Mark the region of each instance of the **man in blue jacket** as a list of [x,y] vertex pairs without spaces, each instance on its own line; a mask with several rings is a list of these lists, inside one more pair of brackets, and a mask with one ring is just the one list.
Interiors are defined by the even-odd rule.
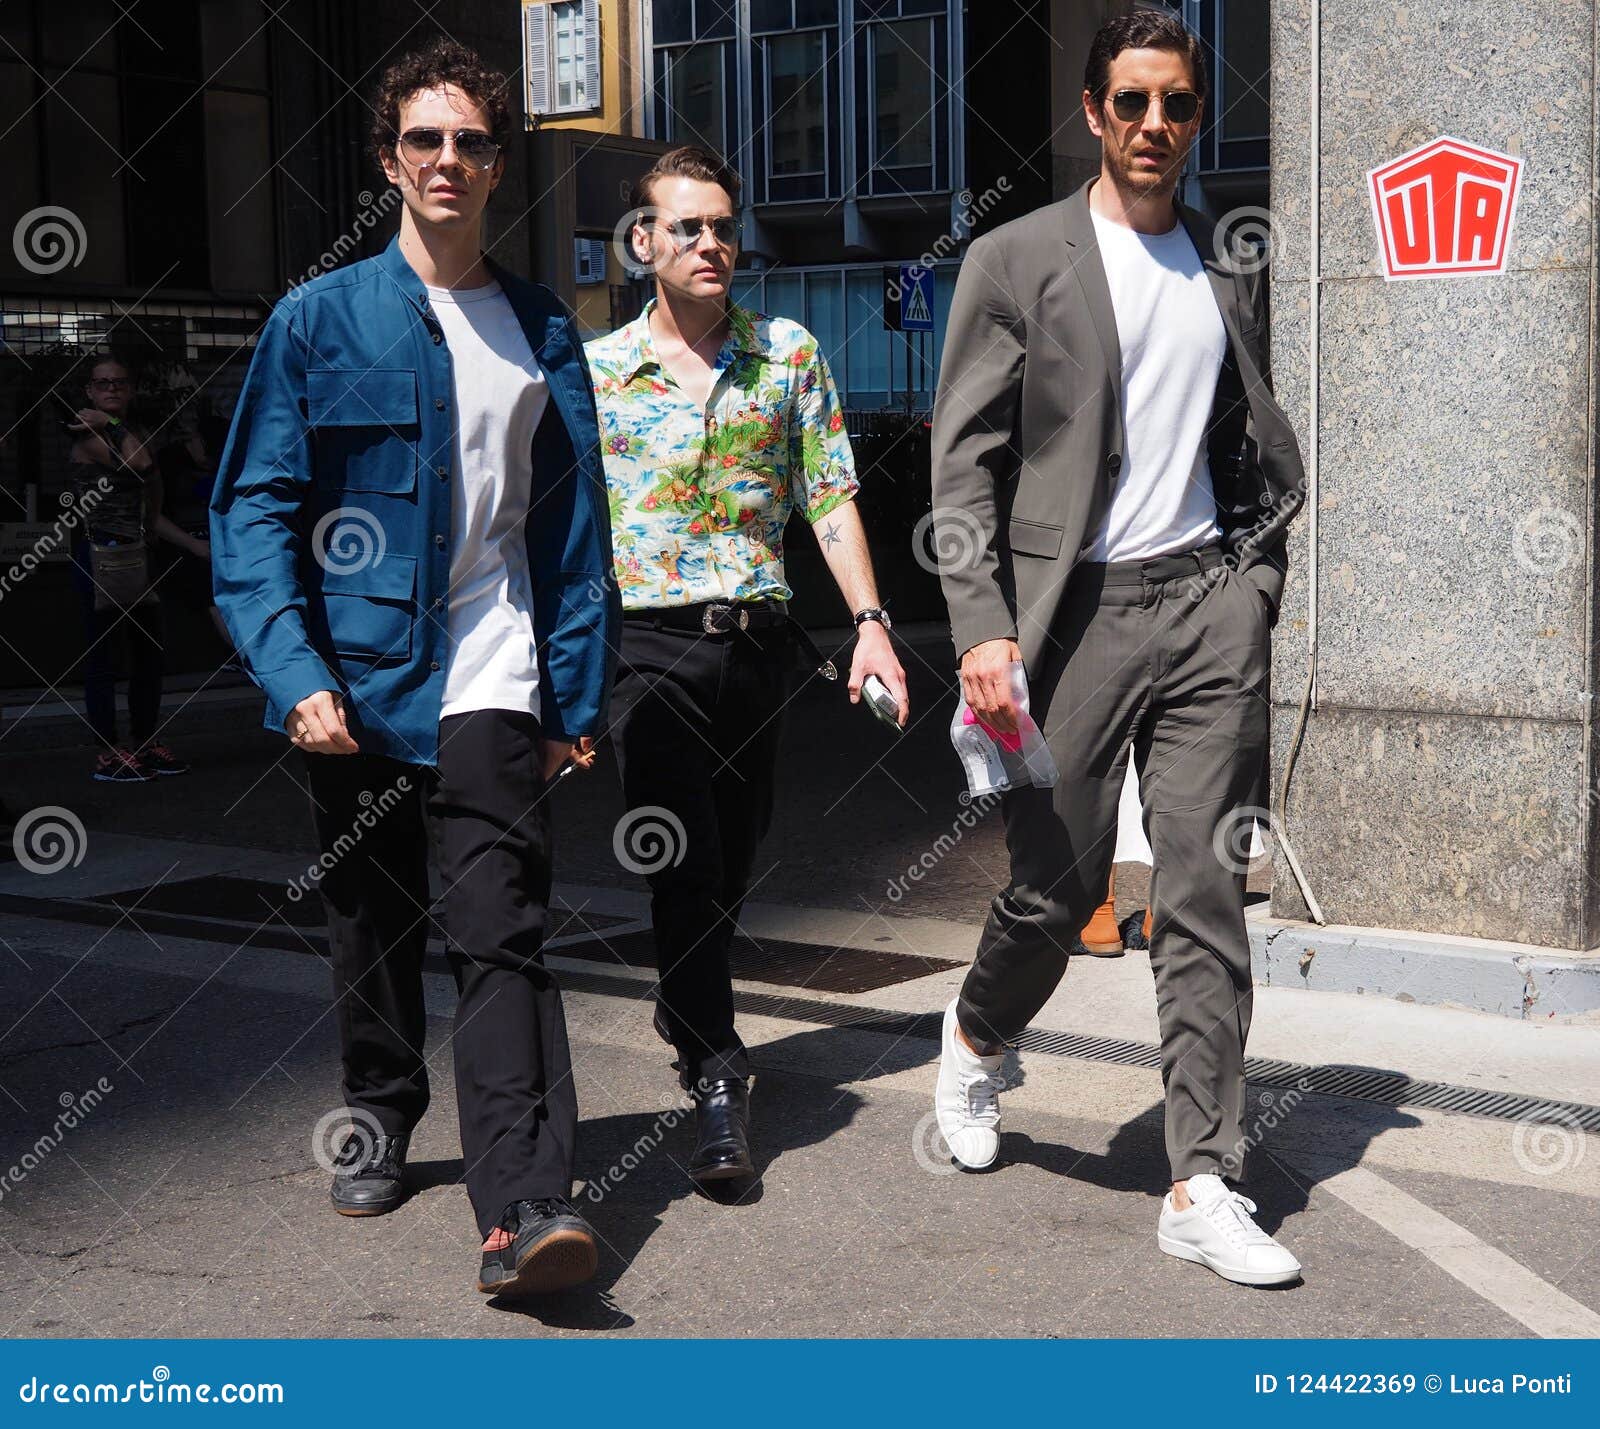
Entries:
[[405,201],[399,235],[382,255],[315,279],[284,297],[261,332],[210,505],[215,587],[229,629],[267,698],[266,726],[286,733],[303,752],[322,855],[312,871],[328,917],[346,1104],[355,1127],[338,1155],[332,1201],[343,1215],[382,1215],[402,1202],[406,1145],[428,1102],[421,964],[429,929],[427,859],[430,836],[437,858],[459,1001],[453,1048],[467,1189],[484,1242],[479,1290],[518,1297],[582,1282],[598,1263],[594,1234],[570,1204],[577,1111],[560,991],[540,957],[552,881],[548,792],[580,738],[598,733],[610,690],[620,616],[592,389],[573,322],[553,294],[502,269],[482,252],[483,210],[504,169],[500,148],[510,129],[505,80],[464,47],[442,38],[388,70],[375,105],[374,150]]

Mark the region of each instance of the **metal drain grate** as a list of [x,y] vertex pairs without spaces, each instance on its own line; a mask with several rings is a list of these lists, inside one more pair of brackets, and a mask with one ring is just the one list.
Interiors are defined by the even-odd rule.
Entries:
[[[1246,1057],[1246,1077],[1253,1085],[1328,1095],[1398,1107],[1428,1108],[1501,1121],[1555,1122],[1600,1133],[1600,1106],[1562,1101],[1411,1078],[1399,1073],[1369,1068],[1300,1064],[1278,1060]],[[736,991],[734,1001],[739,1012],[938,1042],[941,1035],[942,1013],[914,1013],[856,1005],[847,1006],[805,998]],[[1161,1051],[1154,1045],[1118,1039],[1028,1028],[1017,1041],[1020,1050],[1158,1070]],[[650,995],[650,984],[566,971],[561,982],[572,990],[640,998]]]

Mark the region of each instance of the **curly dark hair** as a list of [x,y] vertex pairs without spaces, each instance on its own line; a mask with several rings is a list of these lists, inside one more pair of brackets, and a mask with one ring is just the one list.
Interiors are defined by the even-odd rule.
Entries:
[[721,186],[736,204],[742,184],[740,177],[727,160],[708,148],[692,145],[682,145],[669,150],[658,157],[650,169],[634,182],[630,202],[632,207],[639,208],[651,205],[654,183],[663,178],[684,177]]
[[418,49],[403,56],[385,70],[374,98],[370,145],[374,159],[381,159],[384,151],[392,149],[399,130],[401,104],[418,92],[449,84],[462,91],[486,112],[493,137],[504,146],[510,135],[512,123],[507,95],[509,81],[506,75],[488,66],[475,51],[444,35],[438,35]]
[[1138,9],[1131,13],[1113,18],[1101,27],[1092,40],[1086,62],[1084,88],[1098,99],[1103,99],[1108,84],[1111,64],[1117,55],[1129,48],[1161,49],[1178,53],[1187,57],[1195,91],[1202,101],[1207,97],[1208,81],[1204,51],[1198,38],[1176,15],[1164,10]]

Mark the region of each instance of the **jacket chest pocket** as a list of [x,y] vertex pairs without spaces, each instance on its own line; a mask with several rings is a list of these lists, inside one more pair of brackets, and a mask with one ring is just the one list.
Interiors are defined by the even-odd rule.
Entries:
[[314,621],[318,602],[312,602],[314,643],[322,644],[315,624],[324,624],[326,645],[335,655],[373,663],[405,662],[411,657],[415,606],[415,558],[387,551],[380,558],[345,569],[334,566],[323,570],[320,591],[321,622]]
[[307,370],[307,421],[312,430],[318,480],[347,489],[397,493],[415,490],[420,430],[416,372],[408,368],[329,368]]

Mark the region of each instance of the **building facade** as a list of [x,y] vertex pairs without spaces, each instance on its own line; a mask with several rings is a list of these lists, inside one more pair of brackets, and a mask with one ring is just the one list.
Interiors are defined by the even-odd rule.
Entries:
[[[523,110],[522,26],[517,5],[446,0],[423,17],[365,0],[167,0],[132,4],[103,0],[7,0],[0,8],[0,123],[14,160],[0,203],[0,571],[26,554],[37,567],[6,591],[0,633],[0,688],[54,686],[72,678],[82,642],[64,541],[49,537],[67,479],[63,400],[81,406],[83,367],[95,353],[114,352],[135,368],[143,419],[164,443],[176,435],[167,419],[191,392],[216,416],[229,416],[257,331],[274,301],[301,280],[379,250],[394,230],[400,206],[369,151],[371,94],[385,63],[437,29],[456,35],[514,77],[512,105],[520,129]],[[530,156],[520,140],[507,150],[507,171],[489,218],[495,256],[523,273],[532,272]],[[171,607],[166,625],[171,669],[214,667],[220,653],[205,617]]]

